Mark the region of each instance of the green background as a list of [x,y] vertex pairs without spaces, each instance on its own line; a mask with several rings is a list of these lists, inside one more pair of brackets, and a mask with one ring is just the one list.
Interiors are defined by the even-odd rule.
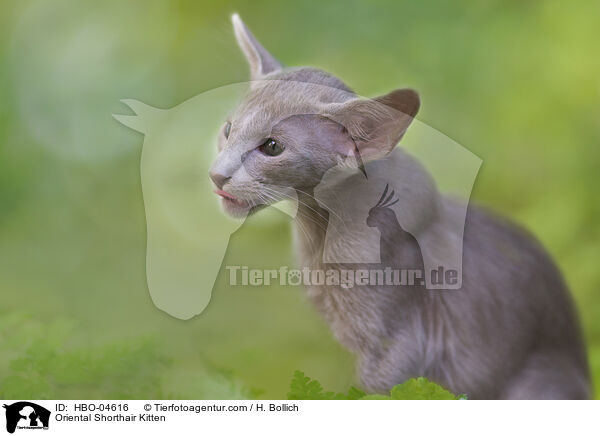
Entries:
[[[561,267],[574,294],[582,318],[594,379],[600,380],[600,226],[597,194],[600,132],[600,59],[598,52],[600,4],[596,1],[480,1],[348,1],[294,2],[268,1],[204,3],[191,1],[3,1],[0,5],[0,398],[245,398],[284,398],[296,368],[321,381],[327,390],[344,391],[356,381],[352,357],[341,348],[298,288],[228,288],[226,271],[221,275],[207,311],[189,322],[173,319],[153,306],[145,284],[145,221],[139,170],[142,136],[118,124],[110,114],[127,112],[118,100],[132,97],[166,109],[211,88],[247,80],[247,67],[233,37],[229,17],[236,10],[266,47],[286,65],[315,65],[340,76],[361,95],[376,95],[404,85],[416,88],[423,98],[419,119],[442,132],[484,159],[473,193],[473,199],[525,225],[544,243]],[[251,218],[234,237],[229,259],[259,258],[262,265],[292,264],[289,222],[275,212]]]

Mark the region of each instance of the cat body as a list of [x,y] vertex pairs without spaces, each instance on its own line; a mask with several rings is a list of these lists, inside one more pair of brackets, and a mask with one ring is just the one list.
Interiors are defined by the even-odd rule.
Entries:
[[[373,100],[359,99],[344,83],[327,73],[311,68],[285,69],[263,48],[236,15],[233,19],[237,39],[249,62],[253,81],[249,92],[225,126],[219,141],[219,154],[210,172],[228,214],[242,217],[287,196],[281,187],[294,190],[299,204],[294,239],[300,265],[315,270],[360,268],[365,265],[325,263],[323,255],[328,243],[341,252],[380,250],[382,267],[424,270],[424,241],[463,238],[462,283],[459,289],[432,290],[419,283],[410,286],[362,285],[347,289],[340,286],[308,286],[307,294],[331,328],[337,339],[358,356],[362,384],[370,392],[384,392],[411,377],[425,376],[457,393],[476,399],[570,399],[590,397],[587,360],[576,313],[561,274],[541,246],[531,236],[514,225],[475,206],[468,206],[463,234],[454,234],[443,224],[464,218],[464,204],[441,195],[422,165],[396,147],[419,108],[418,94],[411,90],[397,90]],[[379,245],[357,234],[331,234],[331,210],[315,199],[315,193],[327,172],[345,158],[355,156],[357,162],[367,165],[393,154],[402,169],[394,203],[396,213],[382,201],[370,210],[367,225],[380,231]]]
[[[337,339],[358,356],[362,383],[372,392],[386,392],[392,386],[412,377],[424,376],[458,393],[466,393],[470,399],[581,399],[589,397],[589,382],[586,358],[575,312],[561,276],[541,246],[521,229],[476,207],[469,207],[465,226],[462,288],[455,290],[427,290],[422,285],[406,286],[356,286],[351,289],[315,285],[308,289],[308,295],[332,329]],[[302,265],[314,269],[331,269],[337,266],[322,263],[319,253],[323,248],[326,233],[315,222],[323,212],[307,201],[298,215],[299,225],[310,231],[310,240],[297,228],[296,237]],[[382,267],[422,268],[421,254],[415,240],[410,241],[400,228],[395,237],[382,243],[382,251],[389,247],[387,255],[393,257],[393,261],[382,260]],[[462,209],[451,200],[443,199],[445,214]],[[394,217],[380,225],[386,229],[394,229]],[[345,263],[340,268],[353,268]]]

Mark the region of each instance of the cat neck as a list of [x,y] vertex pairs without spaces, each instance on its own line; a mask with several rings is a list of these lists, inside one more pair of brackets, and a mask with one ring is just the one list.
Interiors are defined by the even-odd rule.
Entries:
[[314,197],[312,189],[297,190],[298,202],[298,209],[295,226],[295,233],[296,243],[299,253],[299,260],[303,266],[314,267],[321,265],[327,229],[329,224],[329,212],[325,209],[321,207]]
[[[346,347],[361,356],[370,356],[383,346],[381,342],[387,340],[389,332],[410,321],[409,316],[395,317],[393,321],[389,321],[389,315],[386,311],[391,307],[411,313],[417,311],[408,309],[409,304],[414,304],[415,294],[411,289],[392,289],[388,286],[381,287],[373,286],[355,286],[351,289],[345,289],[339,286],[306,286],[307,295],[329,325],[337,339]],[[298,192],[298,211],[295,224],[296,249],[300,265],[315,270],[346,269],[358,268],[360,264],[325,264],[322,259],[326,241],[326,236],[329,223],[329,212],[321,207],[309,191]],[[334,244],[337,250],[344,251],[351,250],[358,245],[365,247],[364,241],[352,240],[349,234],[347,238],[334,238],[330,243]],[[410,250],[412,246],[405,247]],[[382,305],[382,301],[387,303]]]

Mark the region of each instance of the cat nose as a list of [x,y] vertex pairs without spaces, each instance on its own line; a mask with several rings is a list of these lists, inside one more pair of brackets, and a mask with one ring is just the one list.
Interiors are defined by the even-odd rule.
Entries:
[[223,185],[232,177],[228,177],[223,175],[219,173],[213,172],[212,171],[208,174],[213,182],[217,187],[217,188],[222,189]]

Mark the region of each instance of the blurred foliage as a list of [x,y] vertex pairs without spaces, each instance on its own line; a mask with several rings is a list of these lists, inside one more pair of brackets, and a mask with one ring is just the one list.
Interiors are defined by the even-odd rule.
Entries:
[[[200,317],[183,323],[156,310],[145,287],[145,221],[139,174],[141,136],[114,122],[110,114],[122,112],[121,98],[136,98],[158,107],[171,107],[203,91],[247,79],[247,66],[236,45],[228,18],[236,10],[268,49],[288,65],[314,64],[341,77],[361,95],[373,95],[406,85],[418,89],[423,99],[419,119],[440,130],[481,157],[484,161],[472,198],[525,225],[544,243],[564,272],[580,310],[596,385],[600,379],[600,223],[597,191],[600,148],[600,58],[598,54],[600,3],[595,0],[530,2],[499,0],[477,2],[441,0],[409,1],[375,0],[280,2],[273,0],[207,2],[151,0],[147,2],[6,0],[0,4],[0,334],[0,396],[39,396],[83,398],[133,397],[238,398],[248,395],[244,386],[264,387],[264,398],[285,398],[290,373],[300,367],[340,393],[355,381],[351,357],[337,343],[298,289],[264,288],[245,290],[227,287],[227,270],[217,280],[212,302]],[[292,264],[289,225],[279,213],[267,212],[246,222],[233,238],[226,262],[262,266]],[[52,338],[53,329],[61,330],[61,320],[69,321],[62,342]],[[28,317],[16,319],[12,314],[28,312]]]
[[171,391],[168,383],[172,360],[165,356],[156,342],[148,338],[144,338],[96,347],[85,346],[65,347],[67,338],[73,333],[67,322],[57,322],[47,325],[31,322],[25,315],[3,314],[0,324],[0,347],[3,351],[0,362],[3,376],[0,380],[0,398],[65,399],[105,398],[120,399],[170,398],[239,399],[255,398],[261,391],[245,387],[231,372],[216,369],[208,370],[200,368],[186,381],[188,392]]

